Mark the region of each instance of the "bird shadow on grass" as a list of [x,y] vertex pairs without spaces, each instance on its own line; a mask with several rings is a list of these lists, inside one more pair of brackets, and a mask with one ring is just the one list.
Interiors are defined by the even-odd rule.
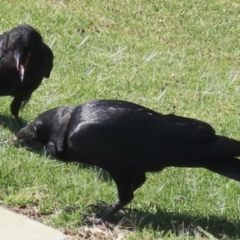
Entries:
[[[152,213],[136,209],[131,209],[126,207],[124,210],[114,216],[110,223],[114,226],[117,224],[124,228],[132,230],[140,230],[138,231],[148,230],[158,232],[163,237],[169,236],[173,234],[180,237],[194,237],[198,239],[240,239],[240,222],[235,220],[231,220],[223,218],[216,216],[194,216],[189,213],[183,213],[171,212],[158,208],[157,208],[155,213]],[[94,205],[92,209],[97,216],[101,216],[103,213],[103,209],[97,208]]]
[[[4,128],[9,129],[9,130],[12,134],[12,135],[16,133],[20,130],[20,127],[17,122],[15,118],[12,116],[0,114],[0,124],[2,128]],[[39,154],[42,153],[43,145],[40,143],[33,141],[29,140],[25,141],[20,142],[22,143],[15,144],[15,147],[25,147],[29,150],[33,152],[35,152]],[[28,121],[24,120],[21,117],[21,120],[24,126],[27,125]],[[10,140],[11,136],[10,138],[7,140]]]
[[[11,133],[15,133],[20,130],[20,128],[18,124],[17,123],[16,119],[12,116],[0,114],[0,125],[4,128],[9,129]],[[22,119],[21,120],[25,126],[27,123],[28,122]]]
[[[194,216],[190,214],[192,213],[186,214],[173,212],[169,212],[157,207],[155,213],[147,212],[140,209],[131,209],[126,207],[126,209],[115,215],[110,224],[118,224],[125,228],[142,231],[147,230],[158,232],[164,237],[173,234],[184,237],[193,236],[198,238],[203,237],[209,239],[214,239],[218,238],[223,239],[240,239],[240,221],[228,219],[222,217],[214,216]],[[14,117],[2,115],[0,113],[0,123],[3,128],[8,128],[12,133],[16,133],[20,129]],[[43,151],[43,144],[34,141],[30,141],[16,145],[16,147],[25,147],[30,151],[34,152],[41,155]],[[76,163],[76,167],[81,168],[91,168],[99,174],[99,178],[104,181],[111,181],[111,178],[107,172],[98,167]],[[97,204],[92,206],[93,211],[98,216],[102,216],[106,209],[109,205],[105,204],[105,210],[104,205],[96,208]],[[28,121],[23,121],[25,125]]]
[[[127,206],[124,210],[116,214],[113,218],[110,223],[114,225],[118,224],[125,228],[142,231],[146,230],[158,232],[162,237],[166,237],[172,234],[182,237],[188,237],[192,236],[198,239],[240,239],[240,222],[234,218],[233,220],[222,217],[212,215],[206,217],[193,215],[192,212],[188,213],[184,213],[170,212],[166,210],[158,208],[155,208],[155,213],[148,212],[140,209],[132,209]],[[112,181],[110,175],[105,171],[100,168],[94,166],[78,163],[70,163],[75,165],[78,168],[90,168],[98,173],[99,180],[106,181]],[[94,204],[90,206],[91,208],[87,210],[88,214],[93,212],[97,216],[102,216],[110,206],[100,201],[100,204]],[[36,153],[42,155],[43,149],[43,145],[35,141],[31,141],[31,146],[26,148],[29,150]],[[71,206],[62,211],[69,214],[78,210],[78,206]],[[84,219],[83,215],[81,218]]]

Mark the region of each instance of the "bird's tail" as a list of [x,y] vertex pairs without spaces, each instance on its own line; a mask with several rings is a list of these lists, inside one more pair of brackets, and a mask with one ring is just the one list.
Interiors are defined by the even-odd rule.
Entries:
[[240,156],[240,141],[239,141],[222,136],[218,136],[218,141],[214,144],[213,153],[216,156],[212,158],[214,159],[210,159],[204,167],[212,171],[237,181],[240,181],[240,161],[236,157]]
[[240,181],[240,160],[236,158],[232,157],[233,158],[217,159],[215,161],[215,159],[204,167],[210,170],[219,174],[227,177],[237,181]]
[[218,153],[218,155],[225,156],[240,157],[240,141],[222,136],[216,136],[218,137],[218,141],[215,142],[213,150],[216,153]]

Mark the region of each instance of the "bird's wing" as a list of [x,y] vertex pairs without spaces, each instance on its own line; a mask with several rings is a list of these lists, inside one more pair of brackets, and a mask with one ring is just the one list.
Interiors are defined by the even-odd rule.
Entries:
[[134,137],[135,135],[137,138],[142,136],[155,137],[159,139],[200,140],[204,140],[215,136],[215,130],[207,123],[199,120],[173,115],[175,114],[164,115],[136,104],[124,101],[114,100],[101,100],[97,101],[92,101],[79,106],[73,113],[72,121],[76,123],[80,121],[85,123],[100,129],[105,129],[106,132],[114,132],[117,134]]
[[203,146],[215,141],[215,131],[210,125],[204,122],[189,118],[180,117],[173,115],[162,115],[147,109],[122,109],[111,109],[111,112],[99,109],[98,117],[90,113],[83,113],[73,114],[70,122],[71,134],[69,134],[69,145],[73,148],[80,154],[83,152],[89,159],[100,158],[113,159],[120,162],[126,161],[135,162],[153,162],[161,156],[168,158],[174,158],[178,156],[182,158],[189,158],[201,153],[205,154]]
[[163,139],[169,139],[190,140],[202,140],[211,139],[214,135],[215,137],[215,130],[208,123],[201,121],[195,119],[182,117],[171,114],[172,115],[165,115],[161,116],[162,120],[163,121],[159,120],[160,124],[159,125],[157,119],[155,120],[153,125],[148,125],[149,130],[153,131]]
[[53,60],[54,58],[52,50],[45,44],[44,43],[43,53],[45,64],[45,71],[44,76],[45,78],[49,78],[53,67]]

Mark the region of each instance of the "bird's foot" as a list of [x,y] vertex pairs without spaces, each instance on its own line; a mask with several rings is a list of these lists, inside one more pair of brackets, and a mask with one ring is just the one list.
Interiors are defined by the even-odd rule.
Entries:
[[92,216],[86,216],[84,219],[85,223],[89,224],[90,225],[101,225],[105,226],[108,229],[112,230],[114,229],[114,225],[109,223],[109,222],[106,221],[101,218],[97,218]]
[[[107,209],[107,210],[113,207],[112,206],[112,205],[100,200],[100,201],[96,202],[98,203],[93,204],[89,204],[87,207],[87,208],[90,207],[96,211]],[[103,223],[107,223],[101,218],[95,217],[94,214],[92,216],[88,216],[84,217],[84,222],[88,224],[95,225],[99,225]]]
[[84,219],[84,221],[88,224],[95,225],[99,225],[103,223],[102,219],[101,218],[97,218],[92,216],[86,216]]

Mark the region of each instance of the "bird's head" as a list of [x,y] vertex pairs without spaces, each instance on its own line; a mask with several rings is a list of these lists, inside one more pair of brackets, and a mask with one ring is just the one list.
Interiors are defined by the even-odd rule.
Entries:
[[54,137],[59,138],[60,135],[64,135],[68,122],[75,107],[67,106],[65,107],[58,107],[44,112],[32,121],[27,124],[26,127],[22,128],[19,132],[17,132],[13,138],[14,141],[29,139],[34,139],[44,143],[46,143],[53,139]]
[[37,50],[41,52],[42,42],[42,38],[40,34],[34,29],[31,26],[27,25],[22,25],[12,29],[9,33],[8,38],[8,49],[13,52],[13,53],[15,60],[16,67],[19,72],[21,80],[22,82],[24,78],[25,71],[27,68],[29,61],[30,58],[33,52]]
[[14,135],[13,140],[14,141],[19,141],[23,140],[32,139],[45,143],[49,141],[51,137],[51,136],[55,130],[54,127],[54,121],[50,120],[53,114],[54,113],[50,110],[41,114],[36,118],[32,121],[30,122],[23,128]]
[[55,111],[53,110],[49,110],[41,114],[36,118],[30,122],[23,128],[19,131],[17,132],[13,138],[14,141],[17,141],[31,139],[37,140],[42,142],[46,142],[50,139],[52,130],[50,129],[52,129],[54,125],[54,121],[51,120],[51,119],[54,115]]
[[34,122],[29,122],[27,125],[14,135],[13,140],[16,141],[24,140],[29,139],[36,139],[39,131],[40,131],[41,127],[41,122],[37,123],[39,122],[32,121]]

